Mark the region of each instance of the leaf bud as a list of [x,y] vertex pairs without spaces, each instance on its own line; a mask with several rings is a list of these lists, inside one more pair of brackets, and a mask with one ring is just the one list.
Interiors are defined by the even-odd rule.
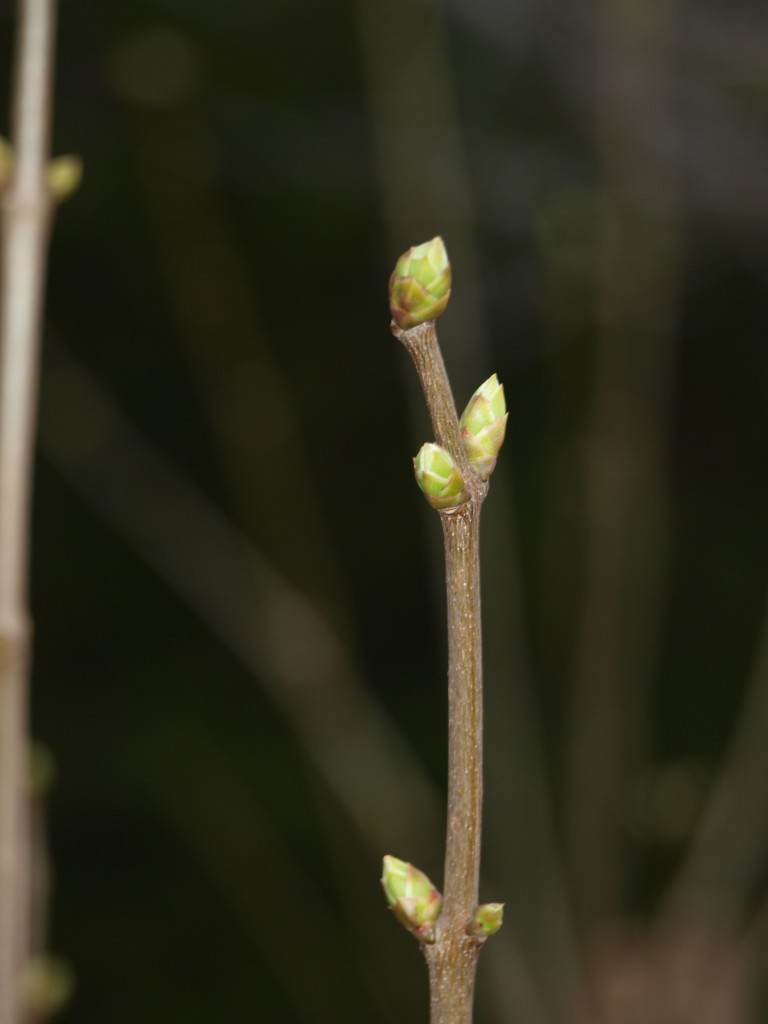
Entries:
[[467,928],[468,934],[480,937],[487,937],[496,933],[501,927],[503,921],[504,903],[487,903],[477,907],[472,920]]
[[508,415],[506,408],[503,386],[499,382],[495,373],[473,394],[463,413],[460,422],[461,435],[469,461],[483,480],[487,480],[493,471],[504,439]]
[[438,236],[428,242],[411,248],[399,258],[390,279],[389,291],[391,312],[396,325],[402,329],[409,329],[438,317],[444,312],[450,298],[451,278],[451,268],[442,238]]
[[439,445],[432,443],[425,443],[414,458],[414,469],[417,482],[432,507],[438,510],[454,509],[469,501],[469,495],[463,478],[449,453]]
[[383,872],[381,882],[389,906],[400,923],[422,942],[431,943],[435,941],[435,924],[442,908],[442,896],[427,876],[413,865],[388,855],[383,858]]
[[9,142],[2,136],[0,136],[0,189],[5,188],[10,179],[13,168],[13,152]]
[[48,165],[46,174],[48,187],[51,195],[56,202],[61,202],[70,197],[78,188],[82,179],[83,165],[80,157],[73,155],[66,155],[52,159]]

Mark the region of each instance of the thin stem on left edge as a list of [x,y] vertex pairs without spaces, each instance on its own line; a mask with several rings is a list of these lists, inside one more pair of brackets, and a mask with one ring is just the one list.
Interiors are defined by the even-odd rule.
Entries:
[[28,944],[27,828],[24,801],[27,753],[27,722],[29,651],[27,592],[31,478],[37,398],[37,368],[51,202],[45,176],[48,160],[55,15],[55,0],[20,0],[18,37],[15,64],[13,124],[14,169],[3,202],[2,271],[0,325],[0,1024],[18,1024],[22,1016],[21,975]]

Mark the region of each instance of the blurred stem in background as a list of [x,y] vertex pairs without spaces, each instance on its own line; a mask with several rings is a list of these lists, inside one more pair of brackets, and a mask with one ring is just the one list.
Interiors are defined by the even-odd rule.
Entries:
[[[768,776],[768,605],[765,611],[741,712],[735,726],[720,770],[688,852],[665,898],[662,920],[669,928],[677,921],[692,918],[707,926],[715,934],[750,911],[755,892],[764,879],[766,853],[768,849],[768,806],[764,785]],[[764,895],[755,917],[768,914],[768,902]]]
[[[367,844],[380,848],[376,835],[394,827],[405,846],[437,829],[436,797],[415,755],[354,664],[350,601],[339,572],[339,562],[316,486],[316,471],[302,442],[294,389],[281,369],[262,319],[258,296],[248,278],[249,262],[231,212],[215,186],[196,166],[195,158],[217,154],[216,139],[203,111],[193,107],[176,127],[149,128],[137,120],[135,145],[144,198],[187,361],[210,426],[235,521],[226,525],[246,548],[252,535],[259,537],[259,547],[273,553],[245,592],[236,584],[227,588],[229,603],[241,594],[244,605],[230,612],[232,625],[244,615],[262,623],[260,667],[254,674],[268,686],[305,743],[310,758],[319,768],[321,784],[313,785],[348,930],[358,953],[366,949],[372,962],[381,957],[373,936],[361,929],[355,902],[349,902],[350,860],[359,850],[339,841],[327,823],[322,791],[325,784]],[[262,500],[265,479],[281,498],[273,503]],[[376,779],[377,793],[372,803],[360,783]],[[291,972],[291,959],[283,954],[283,970],[275,973],[283,983]],[[405,806],[396,797],[396,783],[411,793]],[[243,573],[223,560],[221,573]],[[213,536],[217,527],[200,523],[201,531]],[[241,642],[253,649],[244,624]],[[105,396],[93,396],[87,405],[102,404]],[[313,740],[304,731],[309,722]]]
[[0,339],[0,1024],[18,1024],[22,1019],[22,972],[29,953],[29,841],[26,802],[28,690],[29,665],[28,562],[31,480],[37,401],[37,379],[51,202],[46,176],[48,166],[56,4],[53,0],[23,0],[19,5],[19,27],[16,53],[12,136],[13,164],[3,201],[3,222]]
[[[54,343],[49,354],[42,383],[41,447],[60,475],[136,551],[265,690],[290,725],[319,781],[341,810],[340,819],[353,825],[366,847],[377,852],[390,842],[408,846],[414,837],[439,828],[435,793],[404,737],[360,677],[349,652],[320,611],[294,587],[244,534],[135,430],[105,390],[70,353]],[[148,758],[159,766],[149,773],[152,798],[181,832],[196,860],[203,864],[226,904],[236,915],[302,1019],[320,1020],[327,1004],[316,998],[317,984],[298,992],[290,982],[296,963],[286,953],[290,928],[308,911],[305,959],[314,960],[332,988],[333,965],[349,961],[344,942],[373,961],[383,953],[369,954],[376,937],[360,931],[359,902],[350,906],[344,937],[296,858],[290,856],[276,829],[228,754],[213,747],[211,738],[200,737],[196,754],[180,757],[174,783],[165,778],[160,758],[164,737],[143,736]],[[201,783],[191,776],[199,762],[210,772],[204,791],[212,795],[207,813],[219,822],[215,829],[200,824]],[[254,864],[279,864],[279,879],[273,870],[268,894],[253,888]],[[383,1020],[394,1020],[378,977],[365,979],[377,991]],[[285,922],[286,932],[276,925],[264,929],[265,915]],[[325,952],[311,955],[312,938]],[[336,858],[350,857],[349,849],[335,851]],[[272,894],[283,902],[269,910]],[[74,406],[80,411],[76,421],[69,413]]]
[[[184,117],[180,128],[149,129],[139,120],[135,142],[146,207],[157,245],[159,261],[179,327],[178,333],[215,441],[217,461],[221,465],[237,523],[245,533],[263,538],[264,547],[277,553],[282,571],[308,589],[311,599],[332,610],[337,621],[350,632],[348,605],[325,515],[315,484],[315,471],[302,444],[292,388],[274,356],[272,342],[262,323],[257,295],[248,277],[249,264],[231,214],[213,182],[206,180],[193,160],[216,154],[216,142],[201,110],[193,109]],[[281,501],[263,502],[263,481],[269,479]]]
[[[41,445],[60,474],[113,528],[120,533],[266,689],[299,737],[309,758],[357,828],[375,849],[399,836],[412,836],[436,821],[433,792],[417,760],[386,713],[362,683],[348,651],[322,615],[215,506],[135,431],[111,398],[77,361],[61,348],[53,348],[42,382],[46,397],[41,424]],[[74,406],[80,411],[76,421],[69,414]]]
[[[377,853],[390,842],[408,846],[415,836],[439,830],[435,795],[419,761],[388,714],[362,680],[351,655],[323,614],[280,573],[251,540],[134,429],[110,396],[66,350],[53,345],[44,372],[41,445],[46,456],[71,487],[143,558],[269,695],[294,732],[309,762],[340,810],[343,824],[351,823],[366,846]],[[237,903],[237,887],[247,870],[225,842],[219,849],[213,835],[202,850],[190,816],[179,818],[180,795],[172,818],[182,827],[196,858],[203,860],[229,906]],[[287,946],[270,935],[268,964],[283,988],[294,969]],[[376,937],[361,931],[360,916],[351,905],[345,927],[358,952],[376,945]],[[255,902],[240,900],[239,917],[251,930],[261,929],[264,914]],[[263,829],[261,856],[266,862],[274,830],[262,815],[261,824],[246,827],[241,841],[247,845],[253,832]],[[287,888],[305,892],[308,886],[303,874],[291,879],[289,860],[279,857]],[[245,783],[238,780],[231,791],[223,790],[215,799],[234,798]],[[243,820],[246,798],[233,813],[232,823]],[[286,997],[292,1005],[302,993],[288,992]],[[169,793],[167,787],[155,783],[158,796]],[[228,855],[239,863],[227,866]],[[80,410],[75,421],[71,408]]]
[[592,402],[586,446],[585,485],[585,560],[579,633],[576,642],[566,767],[567,843],[571,889],[581,927],[607,921],[624,910],[626,853],[621,817],[630,779],[648,756],[650,703],[659,650],[666,557],[665,455],[678,285],[678,187],[674,153],[669,151],[674,125],[671,59],[673,8],[661,1],[622,5],[606,0],[595,7],[597,43],[596,112],[598,173],[600,177],[597,334]]
[[[285,1002],[302,1024],[323,1024],[332,1005],[339,1020],[355,1020],[360,1005],[370,998],[380,1004],[376,1021],[396,1022],[397,1014],[386,1009],[381,980],[362,970],[366,959],[357,936],[337,914],[331,898],[298,857],[230,751],[193,715],[186,714],[173,755],[179,771],[168,773],[168,741],[161,729],[149,727],[144,733],[142,746],[154,770],[147,775],[146,798],[176,830],[220,897],[225,915],[235,921],[257,960],[264,962],[281,987]],[[340,962],[351,966],[345,971],[339,971]]]

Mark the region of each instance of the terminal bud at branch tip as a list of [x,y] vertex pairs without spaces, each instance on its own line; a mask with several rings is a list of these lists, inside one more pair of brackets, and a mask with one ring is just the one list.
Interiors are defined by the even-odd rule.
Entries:
[[435,941],[435,924],[442,908],[442,896],[427,876],[413,865],[388,855],[383,858],[383,870],[381,882],[389,906],[400,923],[420,941],[430,943]]
[[495,934],[501,927],[503,921],[504,903],[488,903],[478,906],[472,920],[467,928],[467,934],[479,937],[485,937]]
[[482,479],[487,480],[493,471],[504,439],[508,416],[503,387],[499,382],[496,374],[493,374],[473,395],[463,413],[460,422],[462,438],[469,461]]
[[390,278],[389,292],[391,313],[396,324],[402,329],[409,329],[438,317],[444,312],[450,298],[451,278],[451,268],[442,238],[438,236],[429,242],[413,247],[400,257]]
[[464,480],[450,455],[445,449],[434,443],[425,443],[414,458],[414,469],[417,482],[432,507],[438,510],[454,509],[466,503],[470,499]]

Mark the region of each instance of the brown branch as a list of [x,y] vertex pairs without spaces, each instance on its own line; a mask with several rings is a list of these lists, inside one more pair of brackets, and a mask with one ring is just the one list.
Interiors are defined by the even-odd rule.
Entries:
[[432,321],[407,331],[393,330],[414,359],[428,407],[437,443],[447,449],[462,472],[471,500],[456,510],[440,512],[445,541],[448,626],[448,692],[449,714],[447,827],[442,913],[437,923],[436,942],[423,946],[429,969],[431,1024],[471,1024],[476,963],[483,942],[466,934],[478,901],[482,806],[482,675],[479,538],[480,510],[488,488],[469,465],[461,440],[454,402]]
[[[453,304],[443,341],[459,380],[480,380],[483,369],[492,362],[474,205],[468,165],[469,144],[463,133],[456,102],[457,86],[445,1],[415,6],[407,0],[357,0],[359,39],[376,161],[385,236],[392,252],[412,238],[429,237],[438,229],[449,241],[454,266],[461,266],[462,301]],[[546,771],[540,718],[529,696],[536,693],[534,670],[528,656],[519,566],[520,554],[510,476],[502,471],[494,476],[494,500],[483,516],[483,541],[493,549],[493,560],[484,567],[486,585],[498,598],[485,611],[490,716],[487,727],[506,742],[492,744],[485,761],[487,794],[504,800],[509,813],[498,817],[485,835],[486,850],[497,864],[515,863],[519,869],[507,880],[508,910],[545,940],[539,945],[524,942],[525,951],[547,983],[539,994],[554,1007],[557,992],[578,967],[555,837],[554,814]],[[502,1019],[524,998],[520,982],[527,968],[509,969],[521,954],[505,928],[494,939],[488,960],[494,959],[497,978],[494,1013]],[[412,423],[418,419],[422,406],[410,382],[405,391]],[[437,543],[429,552],[435,561],[440,557]],[[525,778],[525,785],[508,785],[514,779]],[[514,827],[521,819],[527,823],[524,831]],[[471,346],[459,341],[471,337]],[[415,165],[424,173],[412,174]]]
[[21,0],[15,71],[13,124],[14,167],[3,205],[2,268],[0,330],[0,1024],[17,1024],[21,1013],[20,975],[27,948],[28,909],[27,844],[24,804],[29,656],[27,593],[30,494],[37,390],[37,370],[50,210],[50,199],[45,178],[48,157],[55,0]]

